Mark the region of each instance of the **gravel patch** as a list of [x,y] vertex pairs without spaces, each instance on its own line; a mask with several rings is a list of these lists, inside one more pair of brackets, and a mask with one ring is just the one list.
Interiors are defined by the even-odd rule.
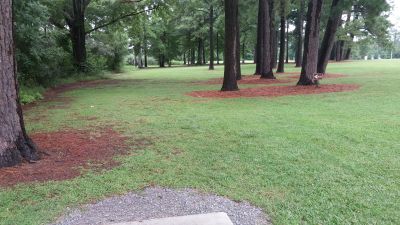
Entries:
[[192,215],[205,213],[222,212],[227,213],[232,221],[236,225],[271,225],[270,221],[261,209],[255,207],[245,202],[235,202],[226,198],[214,195],[201,193],[195,190],[189,189],[184,189],[176,190],[160,188],[149,188],[140,193],[130,193],[123,196],[109,198],[94,204],[90,204],[82,207],[82,209],[77,209],[70,212],[70,214],[59,219],[54,225],[89,225],[110,224],[114,223],[135,221],[178,216]]

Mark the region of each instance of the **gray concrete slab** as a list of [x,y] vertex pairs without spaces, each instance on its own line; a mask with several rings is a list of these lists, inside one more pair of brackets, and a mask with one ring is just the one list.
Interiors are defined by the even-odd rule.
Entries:
[[226,213],[221,212],[219,213],[215,213],[203,214],[184,216],[176,217],[172,217],[157,219],[146,220],[144,221],[129,222],[113,224],[111,225],[233,225],[232,221],[230,219]]

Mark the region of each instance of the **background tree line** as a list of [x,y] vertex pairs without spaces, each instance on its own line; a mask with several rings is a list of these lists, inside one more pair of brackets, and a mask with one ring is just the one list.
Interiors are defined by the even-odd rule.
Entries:
[[[156,65],[162,67],[170,66],[174,64],[187,65],[200,65],[209,64],[211,70],[215,64],[221,64],[224,58],[225,20],[224,2],[215,0],[171,0],[167,1],[145,0],[15,0],[13,4],[15,16],[15,37],[17,49],[18,77],[23,86],[36,87],[47,87],[76,74],[95,74],[103,70],[119,71],[126,61],[141,68]],[[320,38],[322,56],[325,60],[320,60],[319,70],[323,71],[327,60],[363,59],[366,55],[387,58],[396,46],[396,40],[390,40],[388,33],[389,22],[383,13],[390,9],[385,0],[324,0],[321,12],[321,21],[319,26]],[[284,63],[294,60],[297,66],[301,67],[304,42],[305,26],[308,0],[270,0],[268,8],[271,33],[271,66],[279,72],[284,72]],[[238,56],[242,62],[257,62],[257,37],[257,24],[264,23],[265,19],[259,20],[259,9],[263,1],[253,0],[239,0],[238,5]],[[23,101],[29,101],[36,97],[36,93],[23,93]]]

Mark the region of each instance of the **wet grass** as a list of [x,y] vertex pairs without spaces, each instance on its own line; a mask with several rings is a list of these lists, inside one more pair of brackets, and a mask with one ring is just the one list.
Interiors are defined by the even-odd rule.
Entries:
[[[44,103],[28,111],[26,117],[29,132],[58,130],[66,127],[79,128],[110,125],[130,138],[132,144],[137,140],[149,140],[151,145],[132,145],[132,155],[121,158],[122,165],[109,171],[87,173],[73,180],[38,184],[24,184],[10,188],[0,188],[0,224],[41,224],[51,222],[72,207],[110,196],[138,190],[154,185],[176,188],[189,187],[225,196],[235,200],[245,200],[261,208],[272,217],[274,224],[400,224],[400,218],[400,102],[400,61],[353,62],[330,65],[329,72],[349,74],[346,78],[325,80],[321,83],[349,83],[362,85],[361,89],[355,92],[337,93],[273,98],[209,99],[195,99],[184,94],[196,90],[219,89],[221,85],[193,85],[192,82],[221,76],[224,68],[220,67],[211,72],[205,67],[136,70],[128,66],[123,74],[116,75],[112,78],[121,80],[118,85],[73,90],[64,94],[73,99],[66,107],[51,107],[52,103]],[[254,65],[244,65],[243,74],[253,74]],[[98,120],[84,120],[88,117],[96,117]],[[290,67],[287,71],[296,71]]]

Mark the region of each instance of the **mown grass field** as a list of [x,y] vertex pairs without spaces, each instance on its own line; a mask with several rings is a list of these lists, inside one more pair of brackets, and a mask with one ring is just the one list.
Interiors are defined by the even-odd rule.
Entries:
[[[103,87],[78,89],[63,94],[74,98],[67,108],[51,108],[51,102],[39,105],[25,113],[29,133],[75,128],[111,126],[129,138],[129,144],[144,138],[151,141],[152,145],[138,146],[132,145],[132,154],[120,158],[122,165],[104,172],[88,172],[74,180],[21,185],[11,188],[0,188],[0,225],[45,224],[54,220],[70,208],[110,196],[140,190],[149,185],[177,188],[188,187],[229,197],[234,200],[245,200],[263,209],[271,217],[274,224],[400,224],[400,61],[360,61],[330,65],[329,72],[348,74],[344,78],[323,80],[322,83],[343,83],[360,84],[362,89],[353,92],[268,98],[200,99],[186,96],[185,93],[196,90],[219,89],[221,85],[199,85],[192,82],[223,76],[223,67],[211,72],[205,67],[136,70],[127,66],[126,73],[111,76],[124,82]],[[253,74],[254,65],[244,65],[242,74]],[[88,121],[81,118],[91,116],[97,117],[97,121]],[[40,120],[33,119],[44,112],[48,115]],[[291,66],[286,71],[296,71]]]

